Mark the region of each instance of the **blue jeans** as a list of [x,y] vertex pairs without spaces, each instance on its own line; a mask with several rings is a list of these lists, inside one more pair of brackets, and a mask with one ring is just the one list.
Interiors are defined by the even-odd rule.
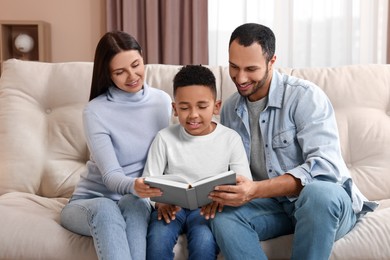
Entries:
[[72,199],[63,209],[61,213],[61,224],[70,231],[86,236],[92,236],[97,254],[99,260],[124,260],[122,259],[144,260],[146,256],[146,239],[148,223],[150,218],[151,207],[147,200],[138,198],[130,194],[124,196],[118,201],[114,201],[108,198],[100,197],[85,199]]
[[313,182],[304,187],[298,199],[294,203],[282,198],[256,199],[238,208],[227,207],[211,221],[211,227],[225,259],[243,260],[262,259],[268,259],[258,242],[287,234],[294,233],[292,253],[291,259],[320,260],[329,259],[334,241],[348,233],[356,223],[357,218],[352,208],[351,198],[341,186],[333,183],[325,182]]
[[173,249],[180,234],[186,233],[188,243],[189,259],[200,259],[204,260],[211,259],[216,259],[219,250],[209,226],[209,221],[200,215],[200,209],[193,210],[181,209],[176,215],[176,219],[167,224],[164,220],[157,220],[158,210],[152,211],[147,238],[147,259],[154,260],[158,259],[160,260],[173,259],[174,257]]

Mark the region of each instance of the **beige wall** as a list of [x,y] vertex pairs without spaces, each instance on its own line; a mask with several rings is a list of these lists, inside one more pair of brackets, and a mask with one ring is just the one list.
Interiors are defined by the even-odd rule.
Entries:
[[0,20],[41,20],[50,23],[51,39],[51,62],[79,61],[93,61],[94,50],[99,39],[106,32],[105,25],[106,21],[105,10],[105,0],[0,0]]

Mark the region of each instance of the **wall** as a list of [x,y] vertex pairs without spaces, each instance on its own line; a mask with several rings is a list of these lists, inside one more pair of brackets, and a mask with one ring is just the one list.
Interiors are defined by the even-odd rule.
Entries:
[[105,0],[0,0],[0,20],[41,20],[50,23],[51,39],[51,62],[81,61],[93,61],[93,58],[96,45],[100,38],[106,31],[105,26],[106,22],[105,7]]

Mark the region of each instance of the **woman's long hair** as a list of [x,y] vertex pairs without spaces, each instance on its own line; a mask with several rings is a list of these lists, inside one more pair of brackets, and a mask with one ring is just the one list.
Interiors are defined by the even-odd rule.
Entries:
[[109,65],[113,57],[120,52],[124,51],[133,50],[137,50],[142,57],[142,48],[134,37],[127,33],[120,31],[113,31],[111,32],[107,32],[100,40],[96,48],[94,61],[92,78],[90,95],[89,100],[91,100],[100,95],[106,92],[109,86],[113,85],[111,78]]

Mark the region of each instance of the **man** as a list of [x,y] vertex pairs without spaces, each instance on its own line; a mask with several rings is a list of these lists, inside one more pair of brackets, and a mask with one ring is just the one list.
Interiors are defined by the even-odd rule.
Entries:
[[279,236],[294,233],[292,259],[329,259],[334,241],[345,235],[353,228],[359,215],[365,211],[374,209],[376,204],[368,202],[353,183],[341,155],[338,132],[333,108],[325,94],[313,83],[279,73],[273,68],[276,59],[275,53],[275,36],[269,28],[258,24],[249,23],[240,26],[232,33],[229,44],[229,73],[238,91],[227,100],[222,109],[221,116],[221,123],[237,131],[242,137],[249,161],[254,182],[242,177],[237,177],[237,186],[220,186],[210,195],[213,200],[226,205],[222,212],[218,213],[211,224],[214,235],[226,259],[267,259],[259,244],[259,240],[265,240]]

